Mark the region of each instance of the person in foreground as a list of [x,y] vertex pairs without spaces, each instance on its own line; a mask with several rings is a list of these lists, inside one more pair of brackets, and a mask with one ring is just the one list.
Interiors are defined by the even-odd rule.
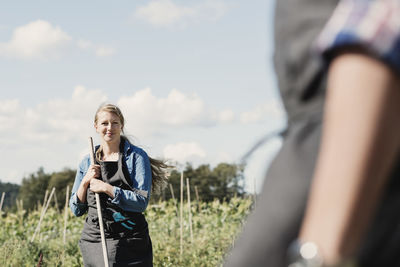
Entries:
[[[281,93],[288,116],[288,127],[284,135],[283,145],[268,171],[256,210],[249,218],[240,237],[226,260],[225,266],[317,267],[326,266],[356,266],[367,267],[400,266],[400,154],[400,77],[400,0],[332,0],[326,1],[302,0],[276,1],[275,28],[275,64]],[[313,47],[319,52],[319,56],[314,56],[309,52]]]
[[91,164],[89,155],[85,156],[79,165],[76,176],[70,200],[70,208],[75,216],[81,216],[87,212],[87,217],[82,232],[79,244],[85,266],[104,266],[102,252],[101,237],[96,205],[95,193],[99,193],[101,205],[109,266],[153,266],[152,244],[149,234],[147,222],[143,214],[148,204],[151,192],[159,189],[166,184],[166,170],[168,166],[163,161],[150,158],[144,150],[130,143],[128,139],[123,135],[124,123],[124,118],[120,109],[112,104],[102,104],[95,113],[94,126],[101,140],[101,145],[95,147],[95,158],[96,164]]

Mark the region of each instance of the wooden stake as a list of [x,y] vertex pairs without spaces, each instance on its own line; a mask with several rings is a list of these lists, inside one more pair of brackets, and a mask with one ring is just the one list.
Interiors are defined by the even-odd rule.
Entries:
[[36,235],[36,234],[40,232],[40,226],[45,214],[50,202],[53,195],[55,191],[55,187],[54,186],[51,192],[48,200],[47,203],[45,203],[38,225],[31,239],[31,242],[33,242]]
[[0,204],[0,215],[1,215],[3,203],[4,203],[5,193],[6,192],[2,192],[2,194]]
[[169,187],[171,192],[171,195],[175,203],[175,198],[173,189],[172,184],[169,183]]
[[20,210],[20,206],[19,208],[20,203],[18,199],[16,199],[17,213],[19,214]]
[[60,212],[58,205],[58,202],[56,194],[56,190],[54,193],[54,200],[56,209],[59,214]]
[[47,189],[45,192],[45,196],[43,201],[42,210],[43,212],[43,207],[46,205],[48,194],[49,193]]
[[22,199],[19,201],[20,203],[19,207],[20,205],[19,216],[19,221],[20,225],[23,225],[24,212],[23,205],[23,201]]
[[197,186],[194,187],[195,191],[196,199],[198,212],[200,212],[200,204],[198,191]]
[[181,184],[180,196],[181,200],[180,207],[180,255],[184,254],[183,253],[183,185],[183,170],[181,173],[181,179],[180,186]]
[[197,202],[199,202],[199,196],[197,186],[195,186],[194,189],[195,189],[195,193]]
[[190,232],[191,244],[193,244],[193,239],[192,222],[191,209],[190,192],[189,178],[186,178],[187,190],[188,205],[189,217],[189,224]]
[[66,230],[67,226],[68,212],[68,208],[69,192],[69,185],[67,185],[66,194],[65,206],[64,213],[64,227],[63,236],[63,240],[64,246],[66,243]]
[[175,198],[173,189],[172,184],[169,184],[169,186],[173,200],[175,207],[176,214],[178,217],[178,210],[177,203]]

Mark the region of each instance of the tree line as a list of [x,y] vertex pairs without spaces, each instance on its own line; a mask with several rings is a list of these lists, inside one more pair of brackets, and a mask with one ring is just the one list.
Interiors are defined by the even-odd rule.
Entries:
[[[0,193],[4,192],[6,193],[3,205],[3,210],[16,209],[16,200],[22,201],[24,209],[31,210],[36,208],[42,205],[47,189],[49,193],[54,186],[56,194],[54,199],[59,207],[65,206],[66,190],[68,184],[71,192],[77,170],[66,168],[58,172],[46,173],[42,167],[35,172],[22,179],[21,185],[0,182]],[[183,168],[185,191],[186,195],[186,178],[190,179],[190,186],[191,198],[195,200],[196,194],[195,190],[202,201],[211,201],[216,199],[229,201],[233,196],[244,196],[244,166],[239,164],[221,163],[213,168],[208,164],[201,165],[195,168],[189,163]],[[170,186],[166,187],[159,195],[153,195],[150,201],[169,200],[172,196],[171,188],[174,196],[179,198],[181,175],[180,171],[173,169],[170,174],[169,179]]]

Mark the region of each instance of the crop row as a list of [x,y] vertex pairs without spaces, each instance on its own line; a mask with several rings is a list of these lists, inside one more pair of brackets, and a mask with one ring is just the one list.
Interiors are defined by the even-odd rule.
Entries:
[[[157,203],[149,206],[145,212],[153,245],[154,266],[219,266],[233,242],[251,208],[252,200],[247,198],[234,198],[227,202],[195,202],[191,204],[191,220],[189,220],[189,212],[187,203],[184,204],[182,227],[184,236],[180,237],[180,207],[171,200]],[[35,235],[35,239],[31,242],[32,237],[39,222],[41,211],[36,209],[28,214],[22,208],[15,213],[3,214],[0,219],[0,266],[36,266],[42,254],[42,266],[83,266],[81,255],[78,247],[78,243],[85,217],[75,217],[68,211],[65,238],[64,235],[64,213],[52,208],[48,209],[41,224],[39,233]]]

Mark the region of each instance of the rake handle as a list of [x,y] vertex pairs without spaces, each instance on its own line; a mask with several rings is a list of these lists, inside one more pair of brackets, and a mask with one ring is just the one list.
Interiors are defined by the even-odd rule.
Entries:
[[[103,253],[105,267],[109,267],[108,261],[108,257],[106,243],[105,239],[104,230],[103,220],[101,208],[100,198],[98,193],[95,193],[96,203],[96,205],[98,216],[99,221],[101,238]],[[93,141],[92,137],[89,137],[90,154],[90,158],[91,164],[95,165],[95,161],[94,150]]]

